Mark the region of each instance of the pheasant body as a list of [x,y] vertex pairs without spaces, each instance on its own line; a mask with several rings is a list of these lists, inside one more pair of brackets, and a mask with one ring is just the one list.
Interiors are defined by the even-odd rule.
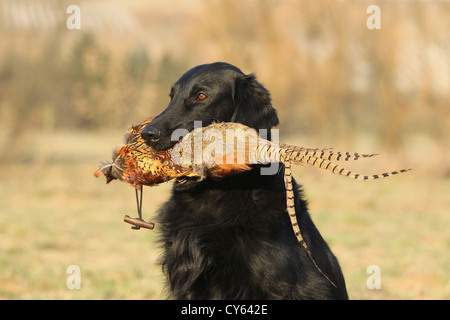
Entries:
[[[224,122],[212,124],[205,128],[198,128],[192,131],[176,144],[171,152],[173,161],[185,168],[189,167],[193,175],[206,176],[219,176],[218,171],[225,171],[224,176],[251,169],[249,165],[276,162],[299,164],[307,164],[331,171],[333,173],[357,180],[370,180],[387,177],[411,170],[405,169],[380,174],[368,175],[362,175],[358,173],[354,173],[338,165],[334,164],[331,160],[341,161],[356,160],[375,156],[378,154],[365,154],[334,151],[330,148],[321,149],[317,148],[307,148],[284,144],[280,144],[261,138],[255,130],[239,123]],[[230,172],[223,169],[224,164],[228,164]],[[192,151],[186,153],[185,150]]]
[[215,123],[203,128],[197,128],[188,134],[172,148],[161,151],[156,151],[147,145],[141,137],[140,132],[154,118],[149,118],[135,126],[131,126],[126,135],[125,144],[114,150],[112,162],[104,162],[95,175],[104,174],[108,183],[116,178],[137,187],[142,186],[153,186],[174,179],[186,177],[195,177],[202,179],[208,177],[219,178],[239,173],[251,169],[251,165],[273,162],[289,162],[295,164],[307,164],[358,180],[368,180],[381,178],[408,171],[404,169],[387,173],[371,175],[363,175],[352,172],[333,163],[332,160],[341,161],[356,160],[373,156],[377,154],[342,153],[329,148],[325,149],[299,147],[285,144],[278,144],[261,138],[255,130],[238,123]]

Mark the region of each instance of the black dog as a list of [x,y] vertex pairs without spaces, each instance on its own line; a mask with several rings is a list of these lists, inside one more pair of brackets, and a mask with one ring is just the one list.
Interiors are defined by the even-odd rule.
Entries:
[[[304,237],[311,250],[315,261],[336,286],[332,284],[320,273],[294,235],[287,212],[283,172],[273,175],[261,175],[260,166],[255,166],[252,170],[220,180],[206,179],[200,182],[183,179],[175,181],[171,198],[160,210],[158,218],[163,243],[162,267],[168,279],[168,287],[171,297],[177,299],[347,299],[346,285],[339,264],[309,216],[306,203],[297,190],[295,199],[297,218]],[[238,122],[257,129],[269,129],[278,124],[277,112],[272,106],[269,92],[256,80],[254,75],[245,75],[236,67],[226,63],[214,63],[196,67],[186,72],[173,86],[170,93],[171,101],[165,110],[143,129],[142,136],[149,145],[158,150],[163,150],[175,145],[171,133],[176,129],[185,129],[190,132],[194,127],[194,121],[201,121],[204,127],[215,121],[229,121]]]

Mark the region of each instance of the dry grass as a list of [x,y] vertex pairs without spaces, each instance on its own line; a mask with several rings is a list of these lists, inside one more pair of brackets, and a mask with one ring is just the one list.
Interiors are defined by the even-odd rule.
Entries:
[[[310,209],[319,229],[325,237],[341,263],[347,283],[351,299],[449,299],[450,279],[446,271],[449,266],[448,253],[450,242],[447,230],[450,221],[447,208],[450,202],[447,195],[450,190],[450,181],[446,179],[431,180],[413,172],[409,176],[399,177],[389,180],[364,183],[356,183],[329,176],[300,178],[306,187],[306,193],[310,202]],[[378,265],[381,269],[381,290],[367,290],[366,283],[368,276],[365,269],[370,265]],[[298,169],[297,176],[302,177]]]
[[[0,233],[1,268],[0,283],[0,298],[54,298],[60,299],[155,298],[161,297],[161,274],[155,264],[159,251],[154,244],[155,232],[134,232],[122,220],[124,214],[135,215],[134,191],[125,184],[104,185],[104,180],[94,178],[93,173],[99,160],[109,156],[115,140],[120,142],[121,134],[113,136],[75,135],[60,133],[51,138],[40,140],[49,148],[42,152],[42,158],[37,162],[7,165],[7,170],[2,170]],[[167,195],[169,185],[145,194],[146,205],[144,213],[147,219],[165,199],[160,194]],[[73,264],[80,266],[82,274],[82,290],[68,290],[66,286],[66,268]]]
[[[160,112],[167,103],[169,87],[183,72],[196,65],[216,61],[226,61],[236,65],[246,73],[255,72],[260,80],[271,92],[284,128],[292,134],[312,133],[329,137],[337,136],[352,142],[357,131],[375,133],[380,143],[387,145],[393,150],[400,148],[410,133],[424,132],[448,145],[450,118],[448,110],[450,95],[450,58],[448,40],[450,6],[445,2],[380,1],[382,16],[382,29],[369,31],[366,26],[368,4],[362,1],[285,1],[222,0],[204,1],[80,1],[85,24],[80,31],[67,30],[62,12],[69,1],[16,0],[17,7],[6,5],[9,1],[1,0],[0,13],[9,19],[0,21],[0,40],[5,48],[0,54],[0,122],[7,134],[0,136],[0,149],[13,139],[21,143],[25,129],[17,130],[19,124],[26,121],[28,130],[116,128]],[[26,17],[40,5],[59,17],[57,25],[45,27],[45,20],[31,28],[26,28],[19,14]]]
[[[155,241],[158,237],[157,229],[134,231],[122,221],[123,214],[135,214],[134,192],[128,185],[116,182],[106,186],[103,179],[95,179],[93,173],[99,160],[109,157],[112,148],[122,137],[121,133],[74,134],[60,132],[56,134],[39,136],[34,147],[30,145],[29,152],[41,151],[39,157],[26,163],[2,164],[0,194],[0,299],[153,299],[164,298],[162,272],[156,262],[159,254]],[[450,241],[448,233],[450,197],[450,181],[448,177],[431,175],[418,166],[410,174],[380,181],[363,183],[332,175],[311,167],[294,167],[294,177],[304,185],[313,219],[339,259],[346,278],[350,297],[356,299],[450,299],[450,287],[448,274]],[[169,196],[170,183],[147,189],[144,196],[144,215],[148,220]],[[398,164],[387,161],[393,155],[381,154],[378,160],[366,160],[354,168],[364,172],[376,172],[380,170],[399,168]],[[73,263],[81,268],[81,290],[68,290],[66,268]],[[381,290],[368,290],[366,268],[373,263],[381,268]],[[303,140],[309,146],[312,140],[290,137],[290,142]]]

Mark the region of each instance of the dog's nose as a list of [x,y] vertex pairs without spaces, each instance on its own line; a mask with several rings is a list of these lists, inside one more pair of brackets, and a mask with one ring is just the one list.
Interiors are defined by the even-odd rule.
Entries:
[[152,126],[146,126],[141,132],[141,137],[147,142],[155,142],[159,140],[161,135],[161,131],[157,128]]

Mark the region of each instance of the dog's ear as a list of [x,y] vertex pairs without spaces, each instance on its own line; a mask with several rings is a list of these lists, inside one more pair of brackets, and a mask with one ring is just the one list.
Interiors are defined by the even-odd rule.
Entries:
[[234,94],[234,101],[236,105],[236,108],[231,120],[233,122],[238,122],[256,129],[269,129],[279,124],[279,120],[276,111],[272,106],[270,94],[267,89],[265,89],[263,85],[257,81],[254,74],[249,75],[245,75],[236,79]]

